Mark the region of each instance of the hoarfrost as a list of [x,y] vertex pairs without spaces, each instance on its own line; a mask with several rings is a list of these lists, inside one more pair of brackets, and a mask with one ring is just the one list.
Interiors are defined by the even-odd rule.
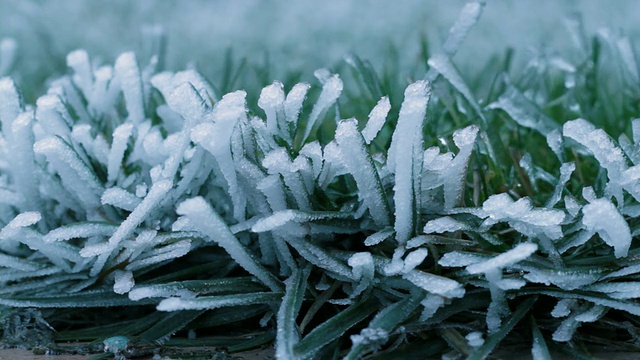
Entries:
[[464,288],[461,283],[451,279],[417,270],[412,270],[402,276],[403,278],[430,293],[438,295],[447,298],[459,298],[464,296],[465,292]]
[[101,198],[101,203],[104,205],[112,205],[125,210],[129,211],[133,211],[141,202],[140,198],[133,194],[121,188],[117,187],[106,189]]
[[480,263],[488,259],[484,256],[473,253],[467,253],[456,251],[452,251],[446,253],[439,259],[438,264],[444,267],[465,267],[474,264]]
[[284,87],[282,83],[276,81],[263,89],[258,100],[258,106],[264,110],[266,115],[267,128],[272,135],[280,134],[281,130],[284,134],[289,134],[283,131],[286,129],[286,123],[279,123],[279,119],[283,120],[284,112],[284,104],[285,98]]
[[123,163],[123,159],[129,137],[131,136],[133,129],[133,124],[122,124],[115,129],[113,133],[113,140],[108,159],[108,182],[114,182],[117,178],[120,167]]
[[396,240],[400,243],[405,243],[411,235],[413,224],[414,212],[416,208],[416,187],[414,183],[414,174],[421,172],[420,168],[422,164],[422,141],[421,136],[426,109],[431,93],[428,83],[424,81],[418,81],[408,86],[405,91],[405,98],[401,107],[397,126],[392,136],[388,157],[387,164],[395,174],[394,195]]
[[388,114],[391,108],[391,105],[388,97],[385,96],[379,100],[375,107],[373,108],[369,114],[368,121],[365,127],[362,132],[366,144],[368,144],[372,142],[384,125]]
[[529,243],[521,243],[512,249],[498,255],[488,260],[467,266],[466,271],[472,274],[486,273],[497,269],[501,269],[507,267],[530,257],[538,248],[537,244]]
[[534,208],[528,198],[522,198],[514,202],[507,193],[492,195],[483,203],[481,211],[477,211],[477,215],[487,219],[483,222],[482,227],[486,228],[500,222],[507,222],[515,229],[525,235],[532,237],[546,236],[551,239],[558,239],[563,236],[561,225],[565,216],[564,212],[559,210]]
[[129,117],[134,124],[140,124],[145,120],[143,86],[140,71],[137,62],[135,54],[130,51],[121,55],[116,59],[115,66],[115,73],[120,83],[125,100],[126,107]]
[[455,145],[459,148],[459,152],[443,173],[444,183],[445,211],[452,209],[459,204],[462,198],[463,191],[466,180],[466,176],[468,164],[479,129],[477,126],[473,125],[454,132],[453,139]]
[[476,332],[471,332],[466,335],[465,338],[470,346],[473,347],[479,347],[483,345],[484,343],[483,333],[478,331],[474,331]]
[[231,257],[240,265],[270,288],[275,291],[283,289],[280,283],[275,277],[253,258],[253,257],[231,232],[227,226],[219,216],[213,210],[201,196],[184,201],[177,207],[177,214],[185,216],[190,219],[192,224],[203,234],[213,241],[215,241],[228,252]]
[[118,294],[124,294],[128,292],[132,289],[135,284],[135,281],[133,277],[133,273],[131,271],[117,270],[114,272],[115,282],[113,288],[114,292]]
[[421,248],[411,252],[405,257],[404,264],[403,273],[407,273],[423,263],[428,254],[428,250],[425,248]]
[[439,234],[447,232],[453,232],[461,230],[467,230],[471,228],[468,225],[462,222],[456,220],[450,217],[445,216],[437,219],[431,220],[424,225],[423,232],[426,234],[432,234],[437,233]]
[[335,103],[342,92],[343,88],[343,84],[338,74],[334,74],[325,81],[320,95],[309,116],[302,139],[303,144],[309,136],[316,123],[334,103]]
[[613,203],[604,197],[593,201],[582,208],[583,215],[582,222],[587,230],[593,233],[597,233],[606,244],[614,248],[614,254],[616,258],[626,257],[628,253],[631,243],[631,235],[629,226]]
[[306,83],[297,83],[291,90],[287,95],[284,105],[284,109],[286,117],[287,123],[297,123],[300,112],[308,91],[310,87],[310,85]]
[[382,186],[380,182],[378,174],[366,147],[364,140],[357,128],[357,121],[354,119],[340,122],[337,127],[335,138],[341,152],[342,152],[345,165],[356,181],[359,189],[359,194],[377,226],[386,226],[391,224],[391,215]]

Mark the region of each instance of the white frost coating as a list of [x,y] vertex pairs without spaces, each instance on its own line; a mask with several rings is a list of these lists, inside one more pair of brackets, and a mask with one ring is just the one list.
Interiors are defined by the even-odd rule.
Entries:
[[563,135],[574,140],[589,149],[594,156],[603,167],[607,170],[609,179],[613,180],[617,180],[622,172],[626,169],[626,163],[624,155],[621,149],[617,147],[607,134],[601,129],[597,129],[589,122],[583,119],[578,119],[564,123],[563,130]]
[[420,303],[424,308],[419,320],[421,321],[425,321],[432,317],[436,313],[438,309],[445,305],[445,298],[439,295],[428,293],[424,300]]
[[257,233],[270,231],[280,227],[286,224],[295,219],[299,215],[293,210],[288,209],[276,212],[272,215],[262,219],[258,220],[255,225],[252,226],[251,231]]
[[309,136],[316,122],[337,100],[343,89],[343,84],[338,74],[335,74],[328,78],[324,84],[320,95],[309,116],[302,140],[303,144]]
[[186,200],[179,205],[176,211],[180,215],[186,216],[197,229],[212,240],[216,242],[227,251],[232,258],[247,271],[255,276],[271,289],[275,291],[282,290],[282,285],[275,277],[252,257],[245,248],[231,232],[227,226],[219,216],[202,197],[198,197]]
[[242,305],[258,304],[278,301],[272,293],[253,293],[241,296],[235,295],[227,295],[188,299],[184,298],[172,297],[161,301],[157,306],[157,310],[162,311],[195,310],[213,309],[223,307],[230,307]]
[[476,254],[472,253],[465,253],[456,251],[452,251],[445,254],[439,259],[438,264],[444,267],[463,267],[485,261],[487,257],[480,256]]
[[614,248],[614,254],[616,258],[626,257],[628,253],[631,243],[631,235],[629,226],[613,203],[604,197],[593,201],[582,208],[583,216],[582,221],[587,230],[593,233],[597,233],[606,244]]
[[325,219],[346,218],[350,218],[352,215],[346,212],[342,213],[338,212],[323,212],[309,213],[301,211],[289,209],[278,211],[264,218],[258,220],[250,229],[254,232],[267,232],[283,226],[293,221],[298,222],[307,222]]
[[11,140],[11,126],[14,120],[20,113],[22,107],[19,94],[14,82],[11,78],[7,77],[0,79],[0,122],[3,134],[6,140]]
[[426,234],[432,234],[437,233],[439,234],[447,232],[453,232],[461,230],[466,230],[470,229],[468,225],[462,222],[456,220],[450,217],[445,216],[437,219],[431,220],[424,225],[423,232]]
[[42,217],[40,213],[36,211],[31,211],[25,212],[19,214],[12,219],[0,232],[0,238],[4,238],[6,233],[16,229],[30,226],[35,224],[40,221]]
[[405,98],[401,107],[397,126],[393,134],[388,156],[388,165],[395,174],[394,192],[396,240],[400,243],[406,242],[411,235],[416,204],[414,177],[422,171],[414,171],[422,167],[422,129],[427,106],[431,93],[429,85],[426,81],[418,81],[408,86],[404,94]]
[[144,258],[137,259],[126,266],[126,270],[134,271],[148,267],[151,265],[178,258],[188,254],[192,249],[191,240],[184,240],[163,247],[159,249],[152,249],[146,254]]
[[571,315],[571,316],[564,320],[557,328],[552,335],[552,339],[557,342],[566,342],[570,341],[576,329],[577,329],[580,323],[575,320],[575,315]]
[[49,135],[57,135],[65,139],[67,139],[70,134],[70,128],[71,120],[69,115],[60,98],[55,95],[44,95],[37,99],[36,103],[37,107],[36,112],[36,117],[38,122]]
[[204,118],[207,111],[204,101],[200,96],[196,89],[189,83],[183,83],[174,89],[167,100],[172,109],[179,113],[185,119],[182,130],[176,134],[175,148],[171,150],[169,158],[164,162],[163,176],[167,178],[173,178],[184,156],[185,151],[188,149],[190,141],[190,132],[193,127]]
[[211,130],[204,133],[198,133],[197,129],[205,129],[200,127],[194,127],[191,132],[191,138],[194,142],[198,143],[215,157],[221,172],[229,187],[228,192],[231,196],[233,204],[233,215],[236,220],[241,221],[245,220],[246,200],[246,196],[243,189],[239,186],[236,170],[236,166],[231,151],[231,140],[234,129],[239,121],[246,119],[246,108],[245,104],[246,92],[242,91],[236,91],[231,93],[224,95],[214,108],[212,116],[214,123],[210,126],[205,128]]
[[75,238],[87,238],[95,236],[111,236],[117,227],[117,226],[113,224],[93,222],[86,222],[82,223],[77,223],[71,224],[54,229],[41,238],[45,242],[64,241]]
[[560,129],[556,129],[549,132],[546,136],[546,140],[548,145],[560,161],[563,161],[564,159],[563,138]]
[[365,127],[362,132],[364,139],[367,144],[370,144],[375,138],[384,125],[388,114],[391,108],[391,105],[388,97],[385,96],[380,99],[374,108],[370,112],[368,117],[368,121]]
[[552,284],[564,290],[570,291],[581,288],[585,286],[590,285],[599,280],[602,276],[602,271],[596,269],[592,269],[585,271],[566,270],[544,269],[524,266],[521,268],[529,272],[522,276],[528,281],[534,283],[539,283],[547,285],[551,285]]
[[297,123],[300,112],[307,93],[310,87],[310,85],[306,83],[297,83],[291,90],[287,95],[284,104],[284,109],[286,117],[286,121],[289,123]]
[[386,201],[386,197],[379,179],[379,176],[367,149],[363,138],[357,128],[357,121],[354,119],[340,122],[337,127],[335,135],[335,139],[343,156],[343,160],[348,170],[353,176],[357,184],[359,192],[359,196],[368,210],[377,226],[385,227],[391,224],[391,214]]
[[114,271],[115,281],[113,288],[114,292],[118,294],[124,294],[128,292],[132,289],[135,284],[135,281],[133,277],[133,273],[131,271],[118,270]]
[[453,135],[453,141],[458,148],[459,152],[443,173],[444,181],[445,211],[450,210],[459,205],[461,201],[466,178],[467,169],[468,165],[479,129],[477,126],[473,125],[463,129],[455,131]]
[[580,322],[594,322],[600,319],[604,315],[608,308],[600,305],[593,305],[591,308],[576,316],[576,320]]
[[471,332],[466,335],[465,338],[470,346],[473,347],[479,347],[483,345],[484,343],[483,333],[478,331],[474,331],[476,332]]
[[[189,69],[175,73],[172,78],[172,85],[179,85],[183,83],[189,83],[195,88],[207,105],[211,105],[211,100],[217,101],[218,97],[214,90],[208,81],[197,71],[193,69]],[[164,91],[163,94],[164,95],[168,92]]]
[[508,194],[503,193],[490,196],[483,204],[481,210],[477,211],[476,215],[487,219],[483,222],[482,227],[489,227],[500,222],[508,222],[514,229],[523,234],[532,237],[546,236],[551,239],[558,239],[563,236],[561,225],[565,215],[563,211],[559,210],[533,208],[531,201],[527,198],[522,198],[515,202],[511,198]]
[[562,197],[562,193],[566,184],[570,179],[571,175],[576,168],[573,162],[563,163],[560,168],[560,175],[553,194],[544,206],[548,208],[552,208],[559,202]]
[[465,291],[462,284],[448,278],[417,270],[413,270],[403,275],[403,278],[430,293],[442,296],[446,298],[460,298],[464,296]]
[[186,128],[189,128],[202,119],[207,111],[206,100],[202,98],[200,94],[192,84],[187,82],[179,84],[173,88],[166,99],[167,103],[170,107],[173,110],[179,114],[185,119],[186,123],[191,124]]
[[12,141],[11,148],[13,160],[11,164],[12,172],[16,189],[25,199],[24,210],[35,210],[41,208],[41,198],[36,176],[36,172],[35,159],[33,149],[34,137],[32,129],[33,119],[33,112],[24,112],[15,119],[12,125]]
[[122,166],[125,151],[127,147],[128,140],[132,133],[133,129],[133,125],[129,123],[125,123],[116,128],[113,133],[113,139],[111,149],[108,158],[108,182],[115,182],[118,176],[120,167]]
[[313,173],[313,178],[314,180],[318,178],[322,170],[323,163],[323,159],[322,148],[318,141],[313,141],[313,142],[305,144],[301,150],[300,150],[299,154],[307,157],[311,162]]
[[369,236],[365,239],[364,244],[367,246],[373,246],[378,244],[390,237],[396,232],[392,229],[387,229],[389,230],[382,230],[375,233]]
[[66,58],[67,66],[73,69],[75,74],[74,73],[73,79],[74,83],[78,85],[86,97],[87,97],[91,94],[93,86],[93,76],[88,54],[84,49],[79,49],[68,54]]
[[284,87],[282,83],[275,80],[272,84],[262,89],[258,102],[258,106],[265,111],[266,117],[267,128],[272,135],[280,133],[279,129],[286,134],[284,126],[286,126],[286,123],[279,124],[277,119],[281,119],[284,114],[284,104],[285,98]]
[[79,199],[90,208],[98,207],[100,204],[100,196],[104,191],[102,184],[90,168],[85,164],[74,150],[65,142],[61,138],[52,136],[36,142],[33,147],[35,153],[45,155],[50,163],[55,167],[59,174],[65,187],[69,191],[77,194]]
[[113,187],[106,190],[103,194],[101,198],[101,203],[104,205],[112,205],[117,207],[128,211],[132,211],[140,204],[141,200],[135,195],[121,188],[117,187]]
[[133,233],[136,227],[144,221],[151,211],[157,207],[163,200],[167,198],[167,194],[173,185],[171,180],[162,180],[153,184],[148,194],[120,225],[110,238],[108,243],[113,247],[117,246],[120,242]]
[[265,196],[270,207],[273,212],[287,209],[286,199],[284,191],[281,180],[279,175],[269,175],[262,179],[258,184],[257,189],[261,191]]
[[510,266],[531,256],[538,248],[537,244],[531,243],[521,243],[514,248],[483,262],[474,264],[467,266],[466,270],[471,274],[487,273],[496,269],[501,269]]
[[415,268],[420,265],[424,261],[428,254],[428,250],[425,248],[420,248],[410,253],[405,257],[404,264],[403,273],[407,273]]
[[565,207],[567,211],[572,217],[576,217],[582,207],[573,197],[569,196],[565,196],[564,199]]
[[638,118],[632,120],[632,136],[635,143],[636,144],[640,144],[640,118]]
[[26,272],[32,272],[37,270],[41,268],[41,265],[35,262],[30,261],[17,257],[7,255],[0,253],[0,267],[8,268]]
[[145,120],[143,88],[141,74],[137,62],[135,54],[132,52],[122,53],[116,60],[115,65],[115,74],[119,81],[124,95],[126,108],[130,119],[134,124],[140,124]]
[[291,192],[299,208],[306,211],[312,210],[309,202],[308,193],[300,175],[294,167],[287,151],[283,148],[278,148],[266,154],[262,163],[264,167],[268,169],[269,174],[276,174],[278,173],[282,175],[286,186]]
[[360,252],[352,255],[348,260],[348,265],[353,268],[353,278],[358,282],[350,295],[350,298],[354,298],[360,294],[374,282],[375,268],[373,257],[370,252]]

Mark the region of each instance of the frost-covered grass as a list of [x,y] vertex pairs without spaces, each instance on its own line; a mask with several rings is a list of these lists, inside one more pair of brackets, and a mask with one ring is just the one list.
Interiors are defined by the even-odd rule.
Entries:
[[[11,76],[0,79],[0,316],[4,321],[4,344],[47,347],[55,351],[100,351],[105,347],[120,357],[129,351],[139,355],[158,347],[225,346],[232,352],[273,344],[277,359],[373,358],[390,359],[407,356],[485,359],[499,344],[531,347],[534,359],[549,359],[550,349],[586,357],[589,345],[606,345],[615,350],[640,351],[640,280],[640,249],[635,240],[640,231],[640,79],[631,39],[606,30],[591,36],[572,26],[575,47],[551,54],[539,53],[523,69],[513,70],[509,51],[473,74],[461,73],[453,57],[482,11],[482,4],[468,3],[437,53],[424,46],[413,69],[392,61],[381,72],[354,54],[334,68],[316,70],[314,83],[256,81],[235,83],[247,69],[228,56],[223,79],[207,78],[194,69],[175,72],[163,69],[161,56],[144,63],[132,51],[119,55],[113,65],[101,63],[81,49],[66,56],[69,74],[52,81],[33,105],[25,102]],[[0,75],[9,74],[15,44],[6,39],[0,47]],[[65,350],[52,345],[69,340],[90,341],[90,345]]]

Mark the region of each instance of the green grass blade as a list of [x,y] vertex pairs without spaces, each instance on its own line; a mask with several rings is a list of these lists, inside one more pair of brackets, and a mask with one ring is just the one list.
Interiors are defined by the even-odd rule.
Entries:
[[348,330],[372,314],[377,308],[377,301],[371,298],[367,299],[363,299],[344,310],[323,323],[319,325],[298,343],[294,347],[294,351],[300,358],[305,359],[312,358],[322,347],[340,337]]
[[467,360],[481,360],[486,359],[495,348],[511,331],[514,327],[529,311],[537,299],[537,297],[529,297],[521,303],[513,314],[506,320],[498,331],[487,338],[483,345],[479,347],[476,351],[467,358]]
[[[385,332],[388,333],[409,316],[417,307],[425,294],[420,291],[416,291],[402,300],[391,305],[380,311],[368,325],[368,329],[380,329]],[[368,346],[360,342],[361,343],[354,344],[349,352],[344,358],[346,360],[353,360],[361,358],[362,353],[366,351]]]
[[311,268],[307,266],[305,269],[296,269],[291,277],[285,282],[286,286],[285,295],[280,306],[277,317],[276,359],[297,359],[294,349],[294,345],[298,342],[299,336],[296,321],[306,291],[307,281]]
[[204,296],[191,299],[187,298],[180,298],[174,297],[163,300],[158,304],[157,309],[161,311],[193,310],[208,309],[212,309],[224,307],[259,304],[265,304],[279,302],[282,298],[283,293],[260,292],[258,293],[239,294],[212,296]]

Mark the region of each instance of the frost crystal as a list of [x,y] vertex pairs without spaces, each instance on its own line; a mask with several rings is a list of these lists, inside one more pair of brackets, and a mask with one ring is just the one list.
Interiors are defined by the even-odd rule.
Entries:
[[391,105],[388,97],[382,97],[378,102],[374,108],[371,111],[369,115],[369,119],[364,130],[362,132],[364,139],[367,144],[371,143],[376,136],[384,125],[388,114],[391,108]]
[[114,274],[115,277],[114,292],[118,294],[124,294],[130,291],[134,287],[135,283],[132,272],[128,271],[117,270]]
[[541,209],[533,208],[528,198],[522,198],[515,202],[506,194],[491,195],[482,205],[482,210],[476,213],[481,217],[486,219],[482,225],[488,227],[500,222],[507,222],[515,229],[525,235],[535,237],[546,236],[551,239],[559,239],[562,235],[561,223],[564,219],[564,213],[559,210]]
[[378,174],[372,160],[367,151],[363,137],[357,129],[357,121],[353,120],[343,121],[338,124],[335,136],[337,142],[343,155],[343,159],[349,171],[354,177],[362,195],[364,204],[368,208],[371,215],[378,226],[386,226],[391,224],[391,217],[386,200],[386,196],[380,182]]
[[496,269],[500,269],[514,264],[527,258],[533,254],[538,248],[537,244],[527,243],[522,243],[512,249],[507,251],[488,260],[467,266],[466,270],[471,274],[487,273]]
[[395,208],[395,222],[396,238],[398,242],[403,243],[409,239],[413,225],[414,212],[416,207],[416,188],[413,174],[421,172],[422,158],[422,142],[421,137],[426,108],[431,94],[427,82],[419,81],[410,85],[405,91],[405,98],[400,111],[397,127],[393,134],[388,157],[388,165],[395,174],[394,196]]
[[605,198],[601,198],[593,201],[582,208],[583,216],[582,221],[587,230],[593,233],[597,233],[606,244],[614,248],[615,257],[619,258],[627,256],[631,243],[631,235],[629,226],[612,202]]
[[117,59],[115,65],[115,73],[120,82],[125,99],[126,107],[129,114],[129,117],[134,124],[139,124],[145,119],[144,106],[144,99],[141,75],[138,66],[135,54],[130,52],[120,55]]

